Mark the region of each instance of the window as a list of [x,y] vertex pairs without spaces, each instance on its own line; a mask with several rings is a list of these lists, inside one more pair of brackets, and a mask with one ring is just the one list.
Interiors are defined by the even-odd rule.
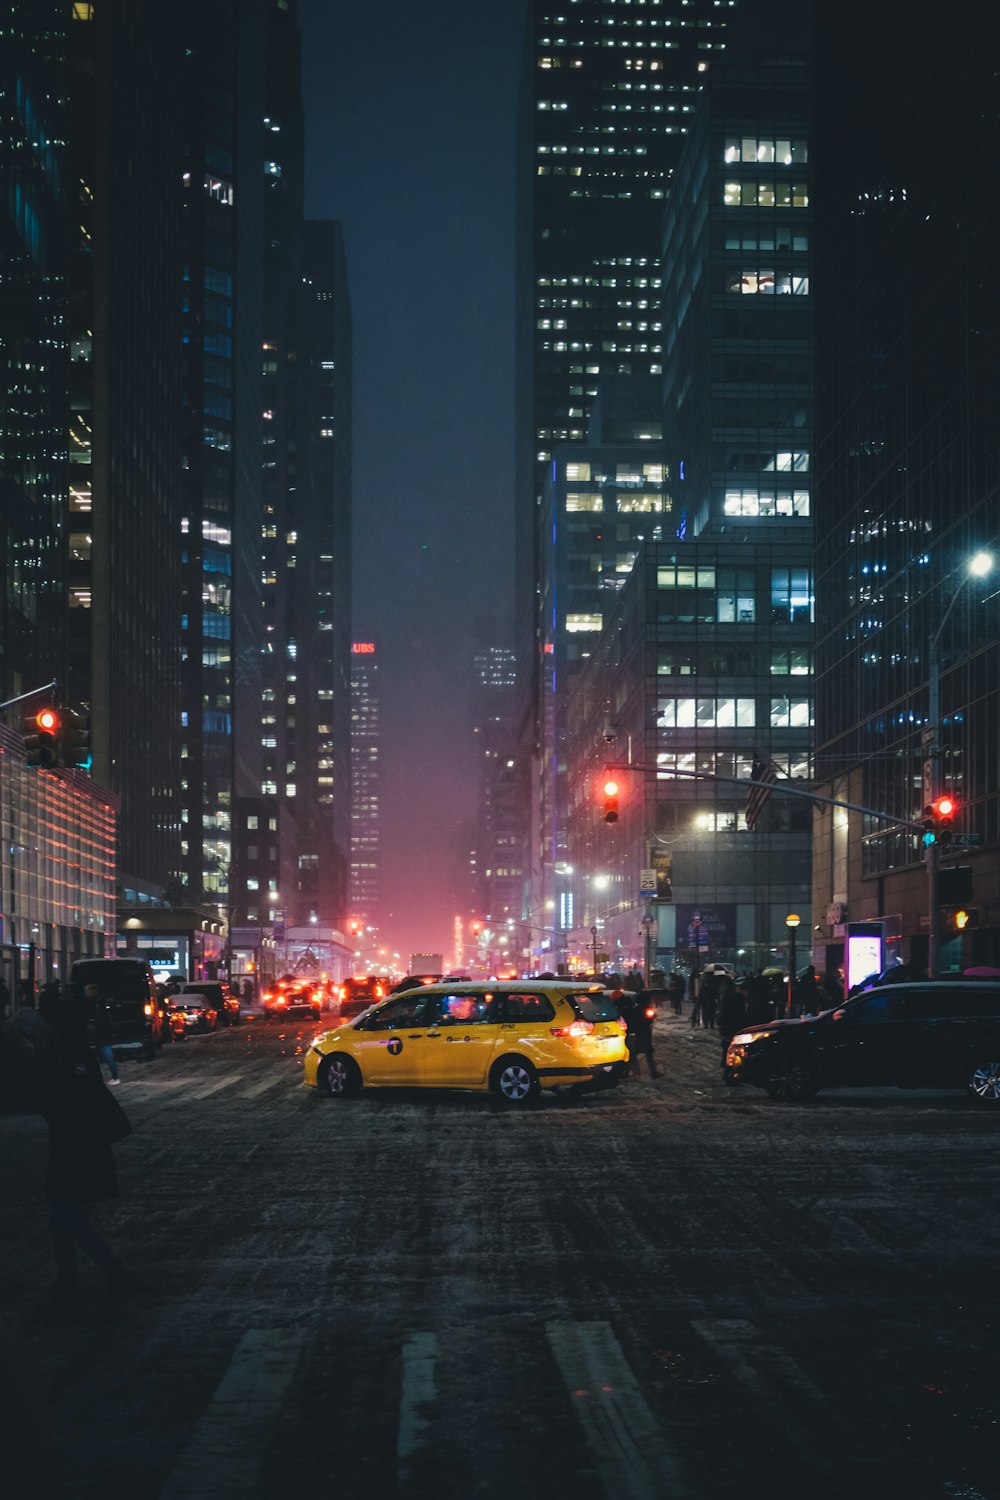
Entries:
[[780,165],[796,165],[808,161],[808,147],[805,139],[746,136],[737,137],[732,136],[725,139],[723,158],[726,163],[772,163]]
[[812,723],[812,704],[810,699],[772,698],[770,705],[770,723],[773,728],[803,728],[810,727]]
[[570,633],[588,633],[599,632],[602,628],[602,614],[568,613],[566,617],[566,630]]
[[426,1000],[417,993],[388,1003],[362,1023],[358,1029],[373,1030],[391,1030],[413,1028],[424,1024],[424,1018],[427,1006]]
[[715,588],[716,570],[712,568],[696,568],[688,566],[670,566],[657,568],[657,588]]
[[716,618],[719,623],[753,623],[755,619],[754,573],[752,569],[739,569],[719,568],[719,585],[716,602],[717,613]]
[[710,728],[753,727],[755,723],[755,701],[751,698],[672,698],[657,700],[657,729],[705,729]]
[[494,1019],[492,1013],[492,998],[479,994],[457,994],[432,997],[428,1011],[427,1024],[433,1025],[466,1027],[470,1025],[486,1023]]
[[771,270],[752,270],[736,271],[726,271],[726,291],[732,294],[751,295],[809,295],[809,277],[801,275]]
[[599,492],[590,491],[586,492],[568,492],[566,496],[566,511],[570,513],[577,512],[586,512],[601,513],[603,509],[603,501],[602,496]]
[[590,481],[591,477],[591,466],[589,463],[577,462],[568,462],[565,466],[565,477],[567,481]]
[[765,518],[779,516],[809,517],[810,503],[809,491],[802,489],[765,491],[758,489],[726,488],[724,502],[724,513],[728,516],[748,516]]
[[633,493],[629,494],[619,494],[617,498],[617,508],[620,513],[661,513],[664,509],[664,497],[658,494],[644,493]]
[[807,207],[809,202],[807,186],[803,183],[776,182],[772,181],[727,181],[724,185],[724,205],[731,206],[772,208],[777,207]]
[[745,812],[734,808],[730,810],[700,811],[695,814],[692,821],[694,829],[699,832],[707,832],[711,833],[745,831],[747,828]]
[[777,622],[813,620],[813,596],[811,572],[806,568],[782,568],[771,569],[771,598],[772,620]]
[[505,1022],[546,1022],[554,1019],[554,1011],[550,1001],[544,994],[507,994],[500,997],[501,1017]]
[[787,648],[772,648],[770,669],[771,675],[809,675],[812,671],[811,654],[806,647],[791,647]]

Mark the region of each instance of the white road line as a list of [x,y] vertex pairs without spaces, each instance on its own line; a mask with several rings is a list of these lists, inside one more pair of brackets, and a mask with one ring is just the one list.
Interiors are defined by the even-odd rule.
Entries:
[[242,1099],[251,1099],[256,1098],[269,1090],[277,1087],[282,1084],[298,1083],[298,1078],[290,1079],[282,1075],[275,1077],[269,1077],[246,1088],[239,1091],[238,1097]]
[[410,1478],[410,1460],[422,1446],[427,1419],[422,1410],[434,1399],[436,1392],[434,1370],[437,1351],[437,1339],[433,1333],[414,1333],[403,1347],[403,1361],[397,1447],[397,1471],[400,1494],[405,1494]]
[[191,1091],[190,1098],[197,1100],[202,1100],[224,1089],[242,1081],[246,1075],[241,1071],[228,1074],[208,1085]]
[[610,1326],[603,1322],[550,1323],[545,1326],[548,1340],[575,1408],[606,1495],[612,1500],[689,1500],[696,1494],[685,1478],[679,1458],[666,1439]]
[[269,1437],[271,1420],[275,1417],[294,1376],[305,1337],[303,1329],[264,1329],[245,1332],[226,1372],[160,1492],[160,1500],[241,1500],[254,1492],[262,1456]]

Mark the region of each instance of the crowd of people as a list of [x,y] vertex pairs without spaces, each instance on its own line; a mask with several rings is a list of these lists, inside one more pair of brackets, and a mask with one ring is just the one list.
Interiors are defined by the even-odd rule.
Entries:
[[739,1030],[776,1020],[817,1014],[841,1003],[845,996],[841,973],[832,971],[819,978],[813,965],[806,966],[790,983],[777,968],[736,976],[720,965],[708,965],[704,970],[691,972],[652,970],[648,988],[637,969],[609,978],[609,990],[627,1024],[631,1076],[639,1076],[641,1059],[645,1057],[650,1077],[660,1077],[653,1050],[653,1025],[660,1003],[668,1003],[674,1016],[683,1016],[687,1002],[690,1029],[716,1030],[722,1043],[723,1056],[728,1043]]

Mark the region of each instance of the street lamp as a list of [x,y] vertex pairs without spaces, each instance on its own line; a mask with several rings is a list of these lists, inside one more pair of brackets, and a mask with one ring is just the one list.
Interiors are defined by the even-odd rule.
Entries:
[[785,923],[788,930],[788,939],[789,971],[787,985],[787,995],[786,1012],[788,1016],[794,1015],[793,1002],[793,989],[795,980],[796,962],[796,941],[797,929],[800,924],[800,918],[798,914],[793,913],[786,916]]
[[[928,655],[928,723],[925,735],[927,740],[924,773],[924,804],[936,805],[940,794],[940,646],[945,625],[965,583],[971,578],[984,578],[992,569],[994,560],[990,553],[978,552],[966,563],[966,576],[960,580],[936,629],[930,637]],[[938,905],[940,854],[938,841],[934,839],[924,848],[928,880],[928,978],[936,978],[940,958],[940,917]]]

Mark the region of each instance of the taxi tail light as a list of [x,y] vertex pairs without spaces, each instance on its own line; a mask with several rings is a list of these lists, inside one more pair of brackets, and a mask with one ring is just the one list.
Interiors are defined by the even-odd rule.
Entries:
[[550,1028],[551,1034],[555,1037],[572,1037],[577,1038],[590,1035],[594,1032],[594,1022],[577,1018],[567,1026],[562,1027]]
[[623,1034],[627,1034],[628,1027],[627,1022],[624,1018],[618,1016],[616,1023]]
[[154,1007],[152,1003],[147,1001],[144,1005],[144,1014],[151,1017],[154,1013]]

